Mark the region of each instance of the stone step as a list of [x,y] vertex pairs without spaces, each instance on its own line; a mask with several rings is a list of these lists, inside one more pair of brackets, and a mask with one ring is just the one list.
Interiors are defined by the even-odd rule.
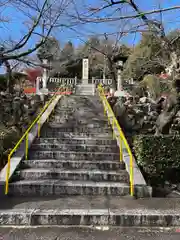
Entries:
[[72,131],[76,130],[76,131],[80,129],[85,129],[89,130],[94,129],[101,129],[103,132],[104,128],[106,130],[111,130],[111,127],[107,124],[109,123],[97,123],[97,122],[85,124],[82,123],[77,121],[71,121],[64,123],[60,123],[61,119],[59,119],[57,123],[56,120],[51,120],[45,124],[44,125],[45,127],[50,128],[57,128],[61,130],[62,131],[61,129],[64,129],[64,132],[69,131],[73,132]]
[[79,106],[79,107],[71,111],[63,111],[59,108],[60,109],[55,109],[54,114],[54,115],[58,116],[56,115],[66,115],[73,114],[74,118],[76,116],[83,116],[89,119],[91,118],[88,118],[89,116],[90,115],[94,117],[101,117],[102,121],[104,118],[105,120],[104,111],[103,107],[99,106],[95,106],[97,107],[94,109],[94,105],[92,108],[81,106]]
[[84,95],[85,96],[89,96],[93,95],[93,92],[89,91],[80,90],[80,92],[78,89],[77,93],[78,95],[83,96]]
[[[29,229],[30,226],[42,226],[46,228],[56,226],[74,227],[75,231],[79,233],[77,226],[101,227],[103,226],[108,227],[131,227],[131,233],[125,238],[118,233],[106,239],[118,240],[125,239],[129,240],[162,239],[159,235],[156,239],[151,231],[151,227],[155,227],[154,232],[158,231],[157,227],[163,227],[169,229],[174,226],[171,230],[179,229],[180,223],[180,217],[179,219],[180,212],[179,207],[180,203],[180,199],[167,199],[159,198],[141,199],[135,200],[126,196],[122,197],[116,196],[89,196],[85,196],[39,197],[18,197],[8,198],[4,201],[1,202],[0,219],[1,217],[0,226],[24,226]],[[80,237],[75,239],[84,239],[84,235],[90,237],[87,239],[104,239],[99,237],[99,234],[92,238],[91,233],[92,229],[90,227],[90,232],[83,232]],[[145,233],[144,237],[138,235],[140,238],[134,236],[133,233],[134,227],[141,227],[143,228],[138,230]],[[74,238],[66,234],[63,240],[68,239],[74,239]],[[179,239],[178,234],[180,233],[176,233],[177,239],[169,236],[169,240]],[[70,228],[65,228],[67,233]],[[108,234],[106,230],[104,234]],[[60,231],[64,231],[61,228]]]
[[64,112],[73,112],[74,110],[74,108],[68,107],[62,107],[61,104],[57,104],[55,108],[55,111]]
[[48,180],[39,180],[35,181],[31,180],[23,180],[15,182],[9,184],[9,191],[10,195],[17,196],[50,196],[57,195],[55,196],[70,195],[99,195],[122,196],[129,195],[129,184],[125,183],[113,182],[108,182],[80,181],[74,181],[50,180],[46,179]]
[[61,138],[65,138],[70,137],[68,138],[84,137],[86,138],[91,137],[108,139],[112,139],[112,133],[100,133],[96,132],[94,133],[86,132],[82,133],[76,132],[78,133],[70,132],[56,132],[52,130],[42,130],[41,133],[41,138],[42,136],[44,137],[59,138],[57,137]]
[[[49,120],[46,124],[46,126],[55,127],[66,127],[64,126],[71,127],[76,127],[93,128],[100,128],[98,127],[105,128],[111,128],[108,124],[108,122],[103,120],[101,122],[100,120],[98,121],[90,119],[91,120],[86,121],[82,121],[82,119],[70,119],[69,117],[65,118],[68,120],[64,121],[64,119],[58,116],[53,116],[53,117],[49,119]],[[92,126],[94,127],[91,127]]]
[[42,144],[34,144],[31,146],[31,150],[51,150],[66,151],[85,152],[100,152],[119,153],[119,147],[115,145],[87,145],[67,144],[56,144],[58,143],[52,144],[43,143],[45,144],[40,143]]
[[51,132],[55,133],[59,133],[63,132],[70,133],[87,133],[92,134],[90,133],[95,134],[102,133],[106,134],[108,133],[112,135],[112,131],[111,128],[95,127],[97,128],[90,128],[82,126],[81,128],[81,126],[77,127],[64,127],[60,125],[58,128],[57,125],[55,126],[50,126],[42,129],[43,134],[45,132],[50,133],[48,132],[53,133]]
[[[69,112],[76,113],[80,112],[91,113],[96,113],[97,109],[92,108],[94,107],[89,107],[82,105],[80,108],[79,105],[77,109],[77,107],[75,108],[62,108],[61,106],[57,106],[55,109],[55,111],[59,112],[60,113],[64,113],[68,112],[69,114]],[[97,106],[100,111],[99,114],[102,114],[104,112],[103,105],[100,104]],[[98,104],[97,102],[96,104]]]
[[121,182],[125,183],[129,182],[129,177],[128,173],[124,170],[113,171],[93,170],[87,170],[83,169],[83,170],[79,169],[67,170],[63,169],[63,170],[55,168],[46,169],[42,168],[43,169],[37,168],[30,168],[32,169],[27,169],[21,170],[16,172],[15,179],[24,180],[40,180],[51,179],[68,180],[89,181],[106,181]]
[[70,160],[60,160],[60,161],[53,159],[47,159],[43,160],[37,159],[39,160],[25,160],[21,163],[20,167],[21,169],[32,168],[50,168],[69,169],[76,169],[99,170],[119,170],[119,169],[123,170],[125,169],[125,165],[124,162],[122,162],[116,161],[118,162],[112,161],[95,161],[97,160],[86,161],[76,160],[78,161]]
[[70,151],[66,152],[62,151],[54,151],[56,150],[50,151],[46,150],[40,151],[42,150],[35,151],[37,150],[31,150],[29,154],[29,158],[30,160],[37,159],[56,159],[63,160],[67,159],[72,160],[109,160],[114,160],[118,161],[119,159],[119,153],[112,153],[90,152],[78,152]]
[[81,138],[83,137],[75,138],[76,137],[70,138],[45,138],[39,137],[41,138],[36,138],[34,143],[37,144],[45,143],[46,144],[74,144],[79,145],[77,144],[97,145],[113,145],[117,146],[116,140],[104,138]]

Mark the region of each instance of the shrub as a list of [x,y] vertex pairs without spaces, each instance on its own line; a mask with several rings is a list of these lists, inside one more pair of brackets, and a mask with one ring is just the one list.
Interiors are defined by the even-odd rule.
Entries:
[[172,85],[171,87],[171,82],[165,81],[161,79],[154,75],[149,75],[151,74],[147,75],[146,75],[140,83],[140,86],[144,89],[148,90],[149,93],[152,98],[157,99],[161,94],[166,93],[170,93],[171,91]]
[[163,185],[166,181],[173,183],[180,181],[180,137],[177,135],[165,135],[161,136],[145,135],[134,136],[133,143],[133,148],[136,159],[138,164],[142,170],[145,178],[148,183],[155,186],[161,184]]

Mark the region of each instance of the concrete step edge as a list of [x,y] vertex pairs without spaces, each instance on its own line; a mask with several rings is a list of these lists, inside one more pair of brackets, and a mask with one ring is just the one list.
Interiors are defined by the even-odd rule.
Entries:
[[91,169],[83,170],[85,169],[68,170],[64,169],[48,168],[50,169],[42,168],[32,168],[28,169],[25,169],[17,171],[17,173],[32,173],[30,172],[36,173],[38,172],[51,173],[52,170],[52,173],[62,173],[66,174],[70,173],[79,174],[100,174],[98,175],[104,174],[119,175],[128,175],[128,172],[127,174],[126,170],[119,169],[118,171],[108,170],[103,170]]
[[[115,140],[111,139],[105,139],[101,137],[97,138],[90,138],[76,137],[72,139],[67,138],[63,138],[49,137],[41,137],[39,138],[41,141],[41,139],[45,140],[43,139],[48,140],[48,139],[52,140],[50,139],[57,140],[81,140],[85,141],[83,140],[90,141],[97,141],[95,140],[100,141],[104,141],[105,140],[112,141],[117,144]],[[38,141],[38,137],[37,139]]]
[[91,161],[85,160],[87,161],[79,160],[63,160],[45,159],[40,159],[38,160],[26,160],[22,161],[22,163],[19,167],[18,169],[35,168],[43,168],[48,169],[51,167],[55,167],[61,169],[65,169],[69,170],[78,169],[101,170],[109,170],[118,171],[119,169],[124,170],[125,170],[125,164],[124,162],[116,161],[117,162],[111,161],[100,161]]
[[1,219],[0,223],[1,227],[2,225],[35,226],[46,225],[44,226],[60,225],[73,226],[77,225],[96,226],[104,225],[107,226],[124,226],[149,227],[153,226],[160,227],[171,227],[180,225],[180,218],[179,220],[180,211],[174,211],[170,209],[164,211],[152,210],[136,209],[132,210],[124,209],[119,210],[115,209],[106,209],[108,208],[100,209],[85,209],[77,208],[75,209],[12,209],[0,210],[0,215]]
[[[64,143],[65,144],[61,143],[53,143],[55,144],[49,143],[48,146],[52,146],[67,147],[65,146],[69,147],[67,146],[74,147],[83,147],[81,148],[85,147],[86,148],[90,147],[94,147],[98,148],[96,147],[112,148],[116,148],[117,147],[118,149],[118,145],[112,145],[108,144],[100,145],[97,146],[96,144],[84,144],[76,143],[78,144],[72,143],[74,144],[66,143],[68,144]],[[32,146],[47,146],[47,143],[33,143]]]
[[87,155],[87,154],[90,155],[100,155],[104,156],[102,155],[108,155],[106,156],[111,155],[115,155],[119,156],[119,153],[115,153],[99,152],[89,152],[87,151],[83,152],[71,151],[67,151],[67,152],[63,150],[61,151],[53,149],[54,150],[36,150],[32,149],[30,152],[30,154],[34,153],[34,152],[38,153],[39,152],[43,152],[48,153],[48,152],[52,153],[53,151],[53,153],[66,154],[74,154],[78,155],[76,154],[84,155],[82,154]]
[[72,187],[70,186],[85,187],[103,187],[107,188],[111,187],[124,188],[128,188],[129,190],[129,184],[126,183],[116,182],[100,181],[102,182],[87,181],[69,180],[57,180],[48,179],[44,180],[22,180],[10,183],[9,186],[14,186],[19,185],[24,186],[22,185],[38,186],[42,185],[42,186],[46,185],[52,186],[52,185],[57,186]]
[[60,132],[55,131],[52,129],[43,129],[42,132],[44,133],[48,132],[46,133],[56,133],[62,135],[71,135],[69,136],[74,135],[78,135],[76,136],[81,135],[86,135],[84,134],[90,135],[94,135],[92,136],[96,135],[100,135],[102,136],[101,138],[107,137],[108,136],[112,138],[112,135],[110,131],[110,133],[108,132],[103,132],[101,135],[98,131],[97,133],[95,132],[77,132],[79,131],[75,132],[66,132],[58,131]]
[[48,159],[34,159],[32,160],[23,160],[22,163],[35,162],[35,161],[38,162],[56,162],[69,163],[67,162],[72,163],[84,163],[89,164],[87,163],[92,164],[90,163],[95,164],[117,164],[122,165],[126,164],[124,162],[120,162],[119,160],[116,161],[112,160],[114,161],[103,160],[105,161],[101,160],[93,160],[95,161],[91,160],[93,161],[89,160],[85,160],[87,161],[85,163],[84,160],[74,160],[70,159],[64,160]]

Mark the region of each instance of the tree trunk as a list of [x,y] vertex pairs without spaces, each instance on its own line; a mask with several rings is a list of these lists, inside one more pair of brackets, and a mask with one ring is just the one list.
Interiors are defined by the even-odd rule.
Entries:
[[4,63],[6,68],[7,80],[7,91],[10,93],[14,92],[13,91],[13,85],[12,72],[11,67],[7,59],[6,61],[5,59]]

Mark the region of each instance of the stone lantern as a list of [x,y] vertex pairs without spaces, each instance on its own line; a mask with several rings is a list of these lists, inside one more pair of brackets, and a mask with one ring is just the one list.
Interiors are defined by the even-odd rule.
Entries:
[[127,56],[123,56],[120,54],[116,55],[115,55],[113,59],[113,62],[116,63],[117,75],[117,79],[118,83],[117,90],[122,90],[122,79],[121,75],[123,68],[124,64],[127,60],[128,58]]

